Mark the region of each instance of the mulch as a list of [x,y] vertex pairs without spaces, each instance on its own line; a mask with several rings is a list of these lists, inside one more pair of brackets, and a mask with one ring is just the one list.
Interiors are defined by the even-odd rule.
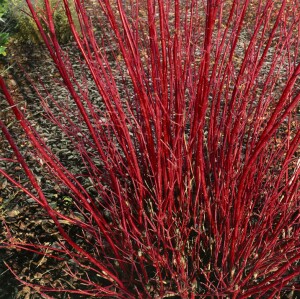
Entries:
[[[62,271],[63,264],[46,259],[42,256],[31,252],[5,248],[1,248],[1,244],[5,243],[11,235],[20,242],[37,242],[44,244],[55,242],[57,236],[46,213],[31,199],[12,185],[4,178],[0,176],[0,299],[16,299],[20,298],[29,299],[43,298],[31,288],[20,283],[6,266],[6,263],[22,280],[33,276],[32,283],[46,283],[54,286],[60,284],[64,285],[68,279],[68,285],[73,284],[69,277],[65,281]],[[23,110],[38,131],[42,132],[43,137],[51,141],[61,155],[68,155],[67,143],[61,142],[62,138],[61,133],[53,127],[49,128],[49,123],[45,122],[43,107],[39,101],[34,89],[30,88],[29,81],[37,82],[41,80],[45,88],[60,99],[67,92],[58,84],[54,84],[57,73],[51,59],[47,56],[46,51],[42,46],[30,45],[25,46],[16,44],[10,46],[7,57],[0,62],[0,71],[4,75],[8,87],[19,108]],[[5,121],[12,134],[18,141],[18,145],[38,179],[48,197],[53,199],[53,205],[57,205],[57,209],[66,209],[62,201],[56,200],[61,197],[60,190],[54,183],[47,180],[46,169],[34,157],[34,152],[20,127],[5,103],[4,98],[0,96],[0,118]],[[19,181],[26,186],[28,185],[26,177],[18,163],[5,163],[0,160],[0,166],[15,177],[19,177]],[[0,134],[0,157],[13,158],[13,154]],[[77,165],[77,157],[73,157],[67,161],[69,165]],[[71,54],[74,45],[70,43],[64,47]],[[54,272],[62,274],[54,282]],[[54,298],[67,298],[62,293]],[[71,298],[81,298],[76,295]]]

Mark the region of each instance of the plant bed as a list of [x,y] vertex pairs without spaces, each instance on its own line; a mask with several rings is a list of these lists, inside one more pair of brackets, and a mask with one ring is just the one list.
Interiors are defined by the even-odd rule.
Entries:
[[[23,111],[12,109],[24,132],[21,136],[16,126],[2,125],[3,134],[16,156],[5,148],[6,160],[2,173],[8,181],[15,177],[27,195],[15,210],[25,210],[38,203],[41,208],[26,224],[20,215],[7,215],[6,245],[40,253],[43,258],[30,257],[40,268],[58,266],[58,276],[44,272],[36,277],[32,269],[19,275],[25,285],[44,295],[65,296],[105,296],[109,298],[270,298],[296,296],[299,288],[299,151],[299,53],[297,49],[300,37],[296,1],[243,2],[237,1],[179,2],[174,7],[155,2],[147,7],[143,3],[127,2],[128,6],[112,6],[106,0],[96,16],[77,1],[82,32],[72,26],[77,45],[73,48],[59,47],[51,23],[51,8],[44,12],[48,19],[49,30],[43,37],[57,68],[56,72],[49,61],[49,71],[45,72],[46,61],[37,64],[37,72],[27,77],[31,90],[23,91],[26,101]],[[9,230],[13,231],[14,225],[36,231],[37,241],[18,230],[22,240],[10,238]],[[96,19],[104,24],[105,17],[110,29],[94,37],[93,23]],[[9,105],[15,104],[2,81],[1,86]],[[39,18],[32,10],[35,20],[39,25]]]

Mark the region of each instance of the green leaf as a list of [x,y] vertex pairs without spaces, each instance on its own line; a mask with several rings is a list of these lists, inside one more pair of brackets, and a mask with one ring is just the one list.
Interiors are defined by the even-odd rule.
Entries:
[[0,46],[0,55],[5,56],[7,55],[6,51],[6,47],[2,46]]

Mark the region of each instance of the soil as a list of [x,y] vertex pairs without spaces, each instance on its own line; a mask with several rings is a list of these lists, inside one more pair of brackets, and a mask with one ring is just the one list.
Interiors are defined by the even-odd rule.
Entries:
[[[19,191],[1,176],[0,181],[0,219],[1,223],[0,230],[0,299],[16,299],[20,298],[29,299],[43,298],[32,289],[18,281],[15,275],[22,279],[33,277],[36,283],[43,282],[53,284],[66,283],[62,280],[53,281],[53,275],[45,276],[46,272],[56,271],[60,272],[63,266],[62,264],[48,261],[43,256],[27,251],[4,247],[12,234],[16,240],[20,242],[36,241],[37,234],[41,244],[57,241],[57,235],[46,213],[32,200]],[[37,102],[37,97],[33,89],[29,88],[28,80],[42,80],[45,88],[53,91],[53,79],[58,75],[54,65],[46,54],[46,50],[40,46],[28,46],[12,44],[8,51],[8,56],[1,60],[0,69],[6,80],[7,85],[13,97],[20,109],[26,111],[27,117],[34,121],[37,129],[46,125],[42,123],[43,117],[37,117],[44,113],[41,106]],[[5,100],[0,96],[0,109],[1,117],[12,131],[13,136],[18,136],[18,145],[26,155],[34,155],[20,127],[5,104]],[[45,191],[51,196],[60,196],[60,191],[52,184],[44,184],[43,167],[33,159],[28,158],[30,165],[34,172],[39,175]],[[26,185],[26,178],[17,163],[4,166],[9,173],[14,173],[14,177],[19,174],[20,181]],[[12,154],[6,145],[4,140],[0,140],[0,156],[12,158]],[[47,138],[55,140],[60,137],[56,130],[43,130]],[[73,44],[64,46],[72,53]],[[57,95],[65,91],[61,88],[56,88]],[[5,164],[0,160],[0,167]],[[65,209],[65,206],[59,206],[60,209]],[[62,295],[55,298],[66,298]],[[69,281],[69,286],[73,281]],[[74,296],[71,298],[81,298]]]

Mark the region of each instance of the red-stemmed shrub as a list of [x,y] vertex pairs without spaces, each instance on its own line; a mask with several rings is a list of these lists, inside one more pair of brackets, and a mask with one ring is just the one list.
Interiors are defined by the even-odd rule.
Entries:
[[[278,298],[287,294],[291,296],[299,289],[300,257],[299,131],[300,67],[300,4],[298,0],[244,0],[174,1],[146,0],[86,1],[74,0],[81,30],[76,29],[67,0],[63,0],[73,37],[82,61],[82,74],[78,76],[67,53],[61,48],[57,40],[53,20],[53,7],[45,0],[45,11],[41,10],[26,1],[51,57],[59,73],[60,83],[68,92],[62,101],[42,91],[32,83],[49,119],[62,133],[80,159],[80,167],[86,179],[82,179],[55,152],[55,146],[48,143],[19,109],[1,77],[0,84],[3,94],[49,178],[68,195],[72,204],[67,213],[55,207],[45,193],[18,144],[4,122],[0,122],[3,134],[14,153],[14,158],[6,159],[7,163],[19,163],[27,176],[28,182],[22,183],[3,168],[0,173],[43,207],[61,235],[55,244],[24,243],[11,238],[10,246],[40,253],[50,258],[64,261],[66,274],[77,280],[76,287],[41,285],[37,289],[41,294],[61,293],[90,295],[101,298]],[[97,99],[90,93],[88,82],[92,84]],[[25,284],[35,287],[29,279]]]

